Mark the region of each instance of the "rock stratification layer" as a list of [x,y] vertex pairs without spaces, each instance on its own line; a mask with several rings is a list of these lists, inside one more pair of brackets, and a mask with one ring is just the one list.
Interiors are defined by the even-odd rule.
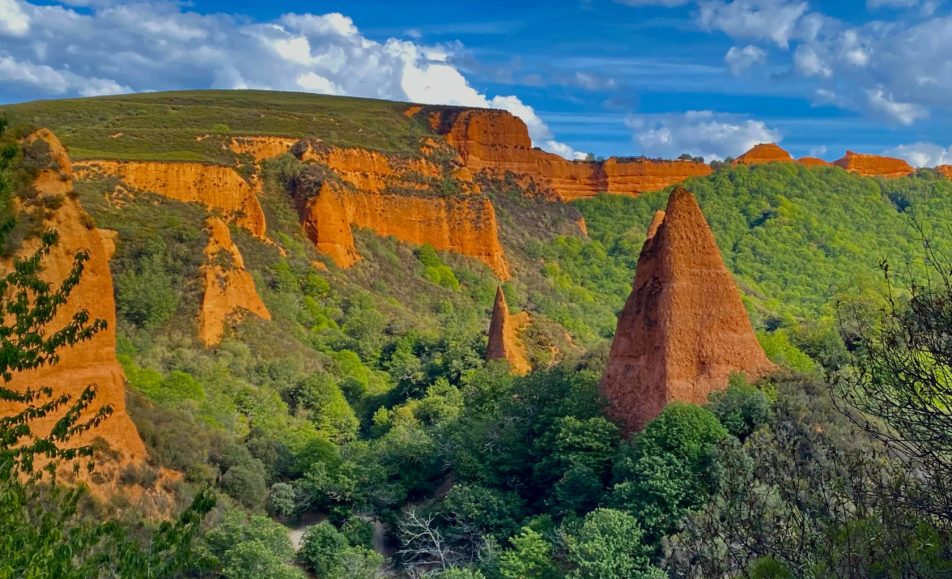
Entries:
[[458,153],[464,165],[472,171],[510,172],[531,177],[545,187],[549,187],[564,201],[594,196],[601,192],[630,195],[659,190],[692,177],[709,175],[712,170],[707,164],[691,161],[677,160],[671,161],[640,158],[611,158],[604,161],[569,161],[557,155],[533,148],[525,123],[506,111],[477,109],[442,109],[429,113],[430,124]]
[[[147,452],[136,428],[126,411],[124,373],[116,358],[116,311],[108,251],[99,229],[91,225],[91,218],[70,195],[61,195],[63,184],[72,191],[72,180],[59,177],[70,161],[58,141],[47,131],[40,131],[29,139],[43,139],[56,154],[51,156],[56,166],[48,169],[58,174],[55,180],[47,181],[42,170],[35,187],[40,195],[61,198],[62,204],[44,221],[44,227],[59,233],[59,241],[42,261],[41,277],[57,288],[70,274],[76,253],[80,251],[89,252],[81,279],[45,330],[48,335],[64,326],[83,308],[87,311],[91,320],[104,320],[107,327],[88,340],[60,350],[57,364],[15,374],[13,380],[5,386],[17,392],[47,386],[52,388],[55,396],[68,394],[74,402],[88,385],[96,385],[98,389],[94,403],[84,416],[86,420],[102,406],[109,405],[113,410],[112,414],[96,428],[79,434],[69,442],[71,447],[89,444],[98,438],[102,439],[112,451],[114,460],[97,468],[97,472],[114,482],[120,467],[147,459]],[[31,424],[34,433],[43,436],[48,434],[65,411],[65,407],[52,415],[40,418]],[[24,410],[21,404],[0,400],[0,417]],[[27,240],[18,252],[21,257],[29,256],[40,246],[36,238]]]
[[130,188],[150,192],[179,201],[199,203],[222,212],[230,219],[256,236],[263,237],[266,230],[265,216],[252,186],[233,168],[221,165],[187,162],[152,162],[95,160],[75,164],[82,175],[97,174],[117,177]]
[[752,165],[779,162],[793,162],[793,159],[787,151],[773,143],[756,144],[752,149],[735,159],[733,165]]
[[227,224],[214,216],[206,220],[206,227],[209,237],[208,243],[204,251],[206,262],[201,271],[205,289],[199,316],[199,338],[207,346],[220,344],[226,326],[229,321],[241,316],[247,312],[266,320],[272,319],[270,313],[258,295],[251,274],[245,270],[243,259],[237,247],[233,242]]
[[758,342],[732,277],[722,260],[714,238],[692,194],[681,187],[671,193],[664,215],[655,216],[661,222],[645,243],[639,258],[633,290],[621,313],[600,389],[609,403],[609,414],[628,432],[639,430],[671,401],[704,403],[711,392],[725,388],[730,374],[741,371],[752,379],[768,373],[773,367]]
[[486,353],[486,360],[506,360],[509,364],[512,373],[523,375],[531,371],[531,366],[517,332],[528,323],[528,313],[522,312],[513,316],[509,311],[501,286],[497,291],[493,308]]
[[846,155],[832,164],[863,176],[876,176],[890,178],[896,178],[906,176],[914,172],[914,168],[905,161],[900,159],[874,155],[856,153],[852,151],[847,151]]

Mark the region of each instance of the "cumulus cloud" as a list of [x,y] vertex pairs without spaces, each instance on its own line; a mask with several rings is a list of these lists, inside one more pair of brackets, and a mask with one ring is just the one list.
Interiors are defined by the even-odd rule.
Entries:
[[682,6],[687,4],[693,0],[616,0],[616,2],[630,6],[639,7],[651,6],[672,7]]
[[900,145],[884,152],[887,155],[902,158],[909,162],[912,165],[918,167],[935,167],[935,166],[952,164],[952,146],[948,147],[943,147],[934,143],[924,142],[916,142],[916,143]]
[[786,0],[735,0],[731,1],[711,0],[702,0],[699,5],[699,22],[704,28],[723,32],[734,38],[743,38],[761,40],[771,40],[780,47],[787,48],[791,39],[798,34],[798,23],[807,12],[808,4],[802,1],[794,2]]
[[731,47],[725,56],[725,62],[733,75],[738,75],[751,66],[762,64],[766,62],[767,54],[763,49],[753,45],[748,45],[742,48]]
[[710,159],[721,159],[742,154],[757,144],[781,141],[781,134],[767,126],[764,122],[711,111],[690,111],[683,114],[643,115],[630,117],[626,124],[635,131],[634,142],[643,154],[670,158],[685,153]]
[[503,108],[525,120],[535,145],[574,158],[577,152],[557,140],[533,108],[512,95],[489,96],[474,88],[452,61],[461,48],[457,45],[422,45],[413,41],[393,38],[380,42],[364,37],[351,19],[341,14],[285,14],[270,22],[255,22],[225,14],[201,14],[185,10],[183,3],[160,0],[124,3],[107,0],[71,0],[69,4],[86,7],[82,12],[63,5],[36,5],[20,0],[0,0],[0,98],[28,98],[190,88],[251,88],[304,91],[451,105]]
[[918,120],[928,117],[928,112],[924,107],[911,103],[903,102],[899,102],[893,99],[891,95],[887,95],[881,86],[874,90],[868,90],[867,94],[869,106],[872,110],[881,114],[891,120],[896,121],[904,125],[909,125]]

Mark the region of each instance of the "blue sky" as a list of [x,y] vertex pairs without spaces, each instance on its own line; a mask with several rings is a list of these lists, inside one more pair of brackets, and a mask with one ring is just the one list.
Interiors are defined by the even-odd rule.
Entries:
[[755,142],[777,140],[797,157],[812,154],[835,160],[847,149],[904,156],[920,166],[952,162],[952,19],[949,8],[940,0],[853,0],[830,2],[795,0],[604,0],[443,2],[363,0],[236,2],[197,0],[193,2],[86,0],[55,2],[0,0],[0,102],[134,91],[185,88],[274,88],[504,108],[527,120],[535,144],[567,156],[583,154],[675,156],[683,151],[712,158],[738,154]]

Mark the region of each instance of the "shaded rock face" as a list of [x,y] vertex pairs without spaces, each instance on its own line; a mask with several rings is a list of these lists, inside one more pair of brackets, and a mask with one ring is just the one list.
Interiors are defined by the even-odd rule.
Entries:
[[779,162],[793,162],[793,159],[789,153],[774,143],[757,144],[749,151],[734,160],[733,165],[752,165]]
[[[58,364],[16,374],[7,387],[17,391],[49,385],[56,396],[68,393],[74,401],[87,385],[95,384],[98,388],[97,396],[85,419],[104,405],[111,405],[114,413],[98,427],[78,435],[70,442],[70,446],[81,446],[102,438],[114,455],[97,465],[98,481],[92,488],[99,494],[101,485],[117,485],[119,473],[127,465],[145,460],[148,454],[136,428],[126,411],[124,373],[115,356],[116,336],[116,313],[113,284],[109,264],[109,245],[76,200],[65,195],[62,204],[43,225],[58,232],[60,240],[43,261],[42,278],[57,287],[70,273],[77,251],[87,251],[89,255],[81,280],[45,331],[49,334],[65,325],[81,309],[87,309],[90,319],[103,319],[108,326],[89,340],[60,350],[60,359]],[[42,171],[35,187],[43,195],[58,195],[64,182],[71,192],[72,180],[56,178],[51,188],[46,186],[49,182]],[[35,433],[46,436],[66,409],[62,407],[61,412],[39,419],[31,425]],[[24,410],[21,404],[0,400],[0,417]],[[47,131],[40,131],[30,138],[48,139],[51,150],[62,150],[58,140]],[[40,244],[37,239],[25,241],[17,255],[24,257],[33,253]],[[66,157],[54,160],[58,167],[49,169],[58,173],[69,165]],[[10,267],[9,262],[1,265],[5,269]]]
[[711,392],[725,388],[730,374],[741,371],[753,380],[769,372],[773,367],[758,342],[732,277],[724,265],[713,236],[692,194],[680,187],[671,193],[665,212],[654,219],[660,222],[646,241],[639,258],[633,290],[621,313],[600,388],[609,404],[608,413],[628,433],[639,430],[672,400],[703,404]]
[[861,154],[851,151],[847,151],[846,155],[832,164],[863,176],[876,176],[890,178],[896,178],[906,176],[914,172],[914,168],[904,160],[876,155]]
[[517,374],[524,375],[532,369],[518,334],[520,329],[528,323],[529,319],[526,311],[514,316],[510,314],[502,288],[497,288],[490,326],[486,354],[487,361],[496,360],[506,360],[509,364],[511,371]]
[[658,161],[640,158],[634,159],[613,158],[603,161],[569,161],[559,156],[533,148],[526,125],[518,118],[505,111],[476,109],[462,110],[441,109],[430,113],[429,120],[432,128],[444,137],[449,144],[456,149],[464,165],[473,171],[510,172],[531,177],[545,187],[551,188],[562,201],[594,196],[603,191],[612,193],[630,195],[659,190],[692,177],[709,175],[712,171],[708,165],[691,161]]
[[263,237],[267,229],[264,213],[258,201],[254,188],[233,168],[220,165],[186,162],[161,162],[107,161],[95,160],[75,164],[82,177],[91,174],[117,177],[130,188],[147,191],[179,201],[199,203],[211,208],[222,211],[228,218],[258,237]]
[[248,313],[266,320],[272,319],[270,313],[258,295],[251,274],[245,270],[243,259],[237,247],[233,242],[227,224],[214,216],[206,220],[206,227],[209,237],[208,243],[204,251],[206,262],[201,269],[205,289],[199,316],[199,336],[205,347],[220,344],[225,329],[228,323]]

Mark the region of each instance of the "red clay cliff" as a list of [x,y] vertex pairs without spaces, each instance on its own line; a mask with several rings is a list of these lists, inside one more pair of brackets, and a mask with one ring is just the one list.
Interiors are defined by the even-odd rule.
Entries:
[[651,236],[646,240],[639,258],[633,290],[621,312],[601,386],[601,392],[609,403],[608,413],[628,433],[639,430],[671,401],[704,403],[711,392],[725,388],[731,373],[742,372],[753,379],[770,372],[773,367],[758,342],[732,277],[722,260],[714,238],[692,194],[681,187],[671,193],[665,213],[656,215]]
[[779,162],[793,162],[793,159],[789,153],[774,143],[757,144],[750,150],[734,160],[733,165],[752,165]]
[[914,168],[905,161],[900,159],[874,155],[856,153],[852,151],[847,151],[846,155],[832,164],[863,176],[876,176],[890,178],[896,178],[906,176],[914,172]]

